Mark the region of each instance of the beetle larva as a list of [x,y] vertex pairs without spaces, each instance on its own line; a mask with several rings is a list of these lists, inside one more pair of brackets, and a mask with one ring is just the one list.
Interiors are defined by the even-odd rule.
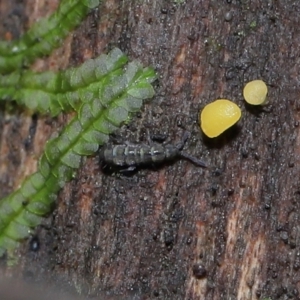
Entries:
[[146,145],[142,144],[138,145],[131,144],[115,145],[106,145],[101,148],[100,153],[100,159],[104,164],[118,167],[125,171],[131,171],[135,170],[139,166],[144,165],[159,164],[164,162],[173,160],[177,158],[184,158],[190,161],[196,165],[202,167],[207,167],[206,163],[184,152],[182,150],[189,135],[188,133],[185,133],[183,139],[181,142],[175,145],[169,144],[164,145],[162,144],[158,144]]

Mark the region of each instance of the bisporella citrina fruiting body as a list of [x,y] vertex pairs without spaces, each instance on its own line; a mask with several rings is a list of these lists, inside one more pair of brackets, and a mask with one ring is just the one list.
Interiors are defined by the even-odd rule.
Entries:
[[205,106],[200,115],[200,119],[201,127],[203,131],[208,137],[213,138],[218,136],[236,123],[237,123],[241,116],[241,110],[236,104],[229,100],[225,99],[219,99]]
[[248,82],[245,86],[243,90],[243,95],[246,102],[251,105],[261,105],[266,104],[266,102],[268,90],[267,86],[264,81],[260,80],[255,80]]

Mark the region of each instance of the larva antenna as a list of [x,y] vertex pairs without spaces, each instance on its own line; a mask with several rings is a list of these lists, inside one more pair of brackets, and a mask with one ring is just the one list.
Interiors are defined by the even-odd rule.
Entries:
[[201,167],[208,167],[208,165],[200,160],[184,152],[181,152],[187,140],[191,135],[188,131],[185,131],[182,138],[182,141],[176,145],[176,147],[179,151],[180,152],[180,156],[190,161],[194,164]]
[[206,163],[186,153],[182,152],[181,151],[180,156],[190,161],[197,166],[202,167],[208,168],[207,167],[209,166]]

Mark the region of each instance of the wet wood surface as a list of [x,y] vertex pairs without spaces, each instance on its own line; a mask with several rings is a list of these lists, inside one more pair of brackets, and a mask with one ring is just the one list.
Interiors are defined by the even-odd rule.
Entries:
[[[98,299],[233,299],[298,299],[300,290],[299,209],[300,192],[299,177],[300,144],[299,125],[299,45],[300,41],[299,20],[300,2],[290,0],[214,1],[202,0],[178,1],[127,1],[107,0],[89,14],[87,18],[49,58],[40,59],[31,67],[37,71],[63,69],[69,66],[75,66],[116,46],[122,49],[130,58],[155,67],[159,76],[155,85],[156,95],[129,124],[116,133],[115,139],[137,143],[148,143],[152,135],[159,134],[166,135],[170,141],[179,141],[186,130],[192,134],[185,146],[185,151],[208,163],[209,169],[199,168],[187,161],[178,160],[155,169],[151,166],[137,170],[129,176],[103,172],[97,155],[82,160],[82,165],[76,178],[59,193],[55,209],[16,253],[16,264],[1,263],[5,277],[15,277],[35,282],[44,282],[63,290],[69,290]],[[6,195],[18,186],[26,176],[34,172],[37,160],[51,134],[60,130],[70,117],[62,115],[55,119],[23,113],[22,108],[8,107],[2,101],[0,113],[0,197]],[[21,1],[0,1],[0,38],[16,38],[38,19],[54,11],[58,1]],[[237,103],[243,112],[239,124],[213,140],[204,137],[198,123],[199,111],[207,104],[218,98],[227,98]],[[268,105],[262,108],[247,106],[242,97],[244,83],[254,79],[263,79],[269,87]]]

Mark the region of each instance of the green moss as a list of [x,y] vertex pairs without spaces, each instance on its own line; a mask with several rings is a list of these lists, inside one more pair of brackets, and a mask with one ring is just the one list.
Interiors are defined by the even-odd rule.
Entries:
[[250,23],[250,28],[253,29],[255,29],[257,26],[257,22],[258,21],[254,20]]
[[183,4],[187,1],[185,0],[173,0],[174,3],[179,5],[182,4]]

